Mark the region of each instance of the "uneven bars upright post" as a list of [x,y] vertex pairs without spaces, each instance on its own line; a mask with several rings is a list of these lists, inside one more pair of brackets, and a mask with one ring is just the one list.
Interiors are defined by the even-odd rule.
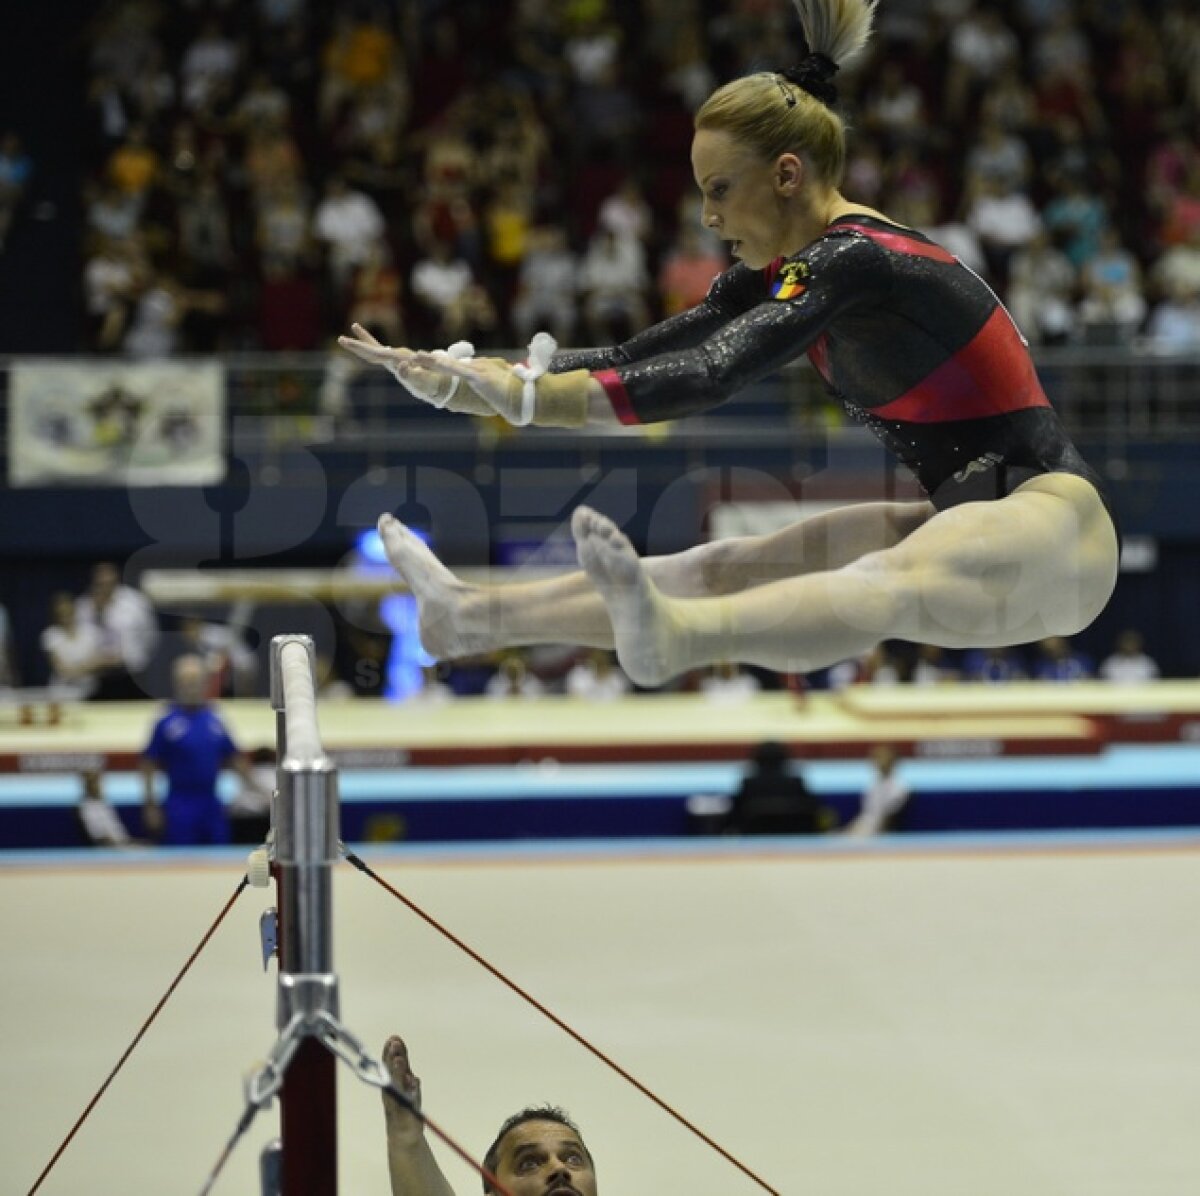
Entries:
[[[309,636],[277,635],[271,643],[271,699],[277,723],[277,794],[273,807],[275,861],[278,896],[279,975],[276,1024],[282,1032],[296,1014],[311,1015],[327,1012],[338,1017],[338,986],[332,960],[332,870],[339,857],[339,807],[336,769],[321,745],[316,713],[314,646]],[[336,1059],[317,1038],[305,1036],[286,1072],[281,1090],[281,1196],[337,1196]]]

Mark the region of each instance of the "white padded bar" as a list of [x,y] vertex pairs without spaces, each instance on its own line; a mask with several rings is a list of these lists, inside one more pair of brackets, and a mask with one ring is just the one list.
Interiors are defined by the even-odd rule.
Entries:
[[280,653],[280,672],[283,690],[283,710],[286,728],[286,762],[302,767],[313,765],[324,759],[317,719],[315,686],[310,654],[306,645],[300,641],[283,644]]

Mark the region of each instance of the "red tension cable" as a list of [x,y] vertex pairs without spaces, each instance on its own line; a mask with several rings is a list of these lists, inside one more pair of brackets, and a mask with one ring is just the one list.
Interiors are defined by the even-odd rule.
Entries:
[[119,1072],[127,1061],[197,958],[209,941],[249,882],[244,876],[234,892],[184,964],[107,1077],[99,1088],[28,1192],[26,1196],[34,1196]]

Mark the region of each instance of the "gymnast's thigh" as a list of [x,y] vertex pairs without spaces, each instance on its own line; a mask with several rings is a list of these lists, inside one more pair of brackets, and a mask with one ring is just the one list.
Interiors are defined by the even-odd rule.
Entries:
[[865,559],[862,566],[883,574],[904,600],[898,607],[902,614],[896,636],[953,648],[1011,645],[1053,635],[1072,635],[1087,626],[1106,605],[1116,581],[1117,551],[1112,525],[1094,487],[1076,475],[1050,474],[1033,479],[1005,498],[963,504],[941,511],[894,547]]

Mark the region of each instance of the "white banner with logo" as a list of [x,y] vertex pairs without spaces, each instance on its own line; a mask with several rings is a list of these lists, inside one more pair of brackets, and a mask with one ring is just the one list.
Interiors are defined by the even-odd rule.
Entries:
[[11,487],[63,484],[131,485],[208,485],[224,479],[224,370],[215,362],[120,363],[93,359],[84,364],[57,362],[14,363],[9,377],[8,480]]

